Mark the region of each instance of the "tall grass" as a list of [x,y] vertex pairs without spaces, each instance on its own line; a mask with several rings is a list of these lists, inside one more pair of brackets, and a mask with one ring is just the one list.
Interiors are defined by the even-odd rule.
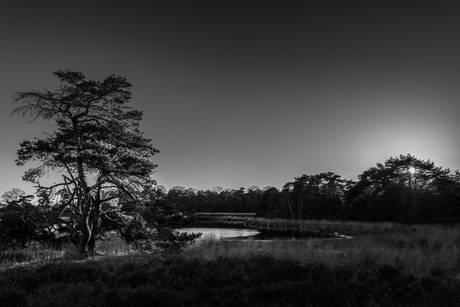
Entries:
[[350,239],[285,241],[281,240],[262,241],[254,240],[219,240],[211,235],[178,255],[174,255],[157,252],[151,255],[135,253],[115,237],[99,243],[97,257],[83,261],[73,257],[76,253],[73,247],[57,251],[36,248],[28,251],[4,253],[0,263],[0,306],[153,306],[279,306],[460,306],[460,266],[456,266],[456,258],[460,251],[460,231],[458,226],[409,225],[322,221],[305,223],[303,227],[323,227],[321,231],[340,232],[355,236]]
[[[331,221],[297,221],[275,220],[269,222],[271,228],[278,223],[279,227],[298,227],[339,233],[354,236],[350,239],[314,240],[292,240],[288,241],[278,240],[267,241],[245,240],[226,241],[208,238],[184,253],[191,255],[195,255],[206,258],[211,258],[217,256],[232,256],[249,257],[255,254],[268,254],[278,259],[290,259],[306,263],[322,263],[328,266],[359,265],[367,267],[389,265],[394,265],[415,272],[426,272],[438,269],[448,270],[459,269],[458,260],[460,256],[460,226],[428,225],[407,225],[392,223],[374,223]],[[267,219],[259,222],[267,223]]]
[[[237,256],[246,258],[255,255],[270,255],[277,259],[286,259],[293,260],[303,263],[322,263],[330,267],[346,265],[376,266],[393,265],[412,271],[423,272],[439,269],[447,270],[460,269],[460,225],[447,226],[443,225],[409,225],[385,222],[379,223],[373,223],[346,221],[311,220],[297,221],[276,219],[272,220],[258,218],[251,221],[248,226],[280,228],[296,228],[349,235],[351,239],[287,240],[259,241],[254,239],[242,240],[222,240],[212,236],[202,239],[193,246],[184,251],[184,257],[200,257],[213,260],[216,256],[223,257]],[[67,246],[58,251],[37,246],[21,251],[0,251],[0,268],[39,263],[43,263],[77,258],[74,246]],[[137,253],[114,234],[110,234],[97,244],[97,257],[134,255]]]
[[122,240],[119,236],[114,233],[107,233],[102,240],[97,242],[96,250],[100,255],[116,256],[127,255],[132,254],[137,252]]
[[[330,232],[337,232],[346,235],[355,236],[365,234],[379,234],[383,233],[404,232],[416,231],[420,229],[424,229],[428,228],[432,229],[436,229],[437,225],[428,225],[422,224],[418,225],[404,224],[388,222],[371,222],[351,221],[329,220],[296,220],[276,219],[257,218],[245,220],[245,225],[250,228],[250,227],[259,228],[263,227],[277,229],[295,229],[312,230]],[[439,226],[444,227],[452,228],[452,226]]]
[[[18,266],[37,265],[52,262],[74,260],[79,260],[80,258],[77,252],[76,247],[71,244],[65,245],[59,250],[46,247],[39,244],[32,244],[29,248],[21,250],[6,250],[0,251],[0,269],[4,269]],[[122,240],[115,234],[109,233],[102,240],[97,242],[96,249],[97,252],[95,257],[114,256],[123,256],[137,254],[138,252],[132,248]]]

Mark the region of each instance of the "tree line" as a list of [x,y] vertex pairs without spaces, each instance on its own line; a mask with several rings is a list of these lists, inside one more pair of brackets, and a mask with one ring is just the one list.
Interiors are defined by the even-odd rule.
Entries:
[[255,186],[237,189],[225,189],[221,187],[215,187],[210,190],[201,190],[176,186],[168,190],[161,186],[157,188],[158,198],[165,203],[174,204],[184,212],[252,212],[262,217],[296,219],[321,218],[375,221],[418,222],[460,221],[460,173],[437,167],[433,162],[421,160],[409,154],[397,157],[391,157],[383,163],[379,163],[359,175],[357,181],[342,179],[340,175],[331,172],[295,177],[293,181],[288,182],[280,188],[269,186],[262,188]]

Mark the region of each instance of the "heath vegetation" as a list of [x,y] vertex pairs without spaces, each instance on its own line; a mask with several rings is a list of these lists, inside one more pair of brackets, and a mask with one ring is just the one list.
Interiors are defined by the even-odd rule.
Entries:
[[[460,266],[458,262],[460,231],[458,227],[439,225],[407,225],[388,223],[338,222],[330,221],[302,221],[303,226],[320,227],[325,231],[344,230],[354,237],[341,239],[323,240],[218,240],[212,237],[203,240],[179,253],[158,250],[149,254],[139,253],[114,235],[112,240],[101,242],[97,249],[103,252],[89,260],[81,260],[73,248],[54,252],[30,249],[4,255],[0,277],[0,305],[5,306],[50,306],[58,302],[70,306],[149,306],[153,304],[168,306],[399,306],[458,306],[460,299]],[[290,222],[279,220],[273,222]]]

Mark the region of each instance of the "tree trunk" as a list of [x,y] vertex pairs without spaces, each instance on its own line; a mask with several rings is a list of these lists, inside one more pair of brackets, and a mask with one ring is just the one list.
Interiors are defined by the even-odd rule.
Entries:
[[88,212],[84,212],[82,216],[81,215],[80,226],[81,236],[78,248],[78,252],[80,256],[85,258],[89,256],[88,244],[90,239],[90,233],[91,233],[90,229]]
[[80,239],[79,249],[79,253],[82,257],[86,257],[94,255],[96,250],[96,238],[101,224],[100,213],[100,189],[95,199],[88,196],[87,202],[84,206],[83,214],[81,218],[80,225],[82,235]]
[[94,229],[90,225],[90,224],[85,223],[81,223],[80,225],[82,229],[81,233],[82,233],[79,244],[78,248],[78,252],[81,257],[85,258],[91,256],[95,255],[95,247],[96,229]]
[[95,239],[95,235],[92,235],[89,240],[88,243],[88,253],[90,256],[95,255],[96,250],[95,241],[96,243]]
[[301,220],[302,220],[303,202],[303,198],[302,200],[301,195],[299,191],[299,197],[298,202],[299,200],[298,209],[298,219]]
[[90,256],[94,255],[96,252],[96,238],[99,232],[99,228],[101,224],[101,220],[99,216],[100,211],[99,209],[98,202],[94,211],[96,211],[95,212],[90,223],[91,223],[90,236],[88,242],[88,252]]
[[289,195],[287,195],[287,199],[288,205],[290,210],[291,218],[292,219],[294,220],[295,218],[292,208],[291,201],[290,203]]
[[95,251],[90,249],[89,243],[92,236],[93,229],[91,220],[90,219],[90,214],[92,199],[87,193],[84,198],[82,206],[82,214],[80,218],[80,229],[81,235],[79,244],[78,248],[78,252],[82,258],[88,257]]

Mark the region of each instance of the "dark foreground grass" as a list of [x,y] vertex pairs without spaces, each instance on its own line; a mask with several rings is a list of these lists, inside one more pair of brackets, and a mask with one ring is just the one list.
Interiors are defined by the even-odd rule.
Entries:
[[6,269],[0,272],[0,306],[210,306],[388,306],[460,306],[460,283],[458,272],[446,271],[439,269],[423,275],[415,275],[400,267],[388,265],[372,268],[350,265],[329,267],[322,263],[301,264],[297,261],[276,259],[268,255],[255,255],[251,257],[216,257],[210,260],[200,257],[153,255],[132,255],[130,256],[109,257],[84,262],[64,261],[39,265]]

